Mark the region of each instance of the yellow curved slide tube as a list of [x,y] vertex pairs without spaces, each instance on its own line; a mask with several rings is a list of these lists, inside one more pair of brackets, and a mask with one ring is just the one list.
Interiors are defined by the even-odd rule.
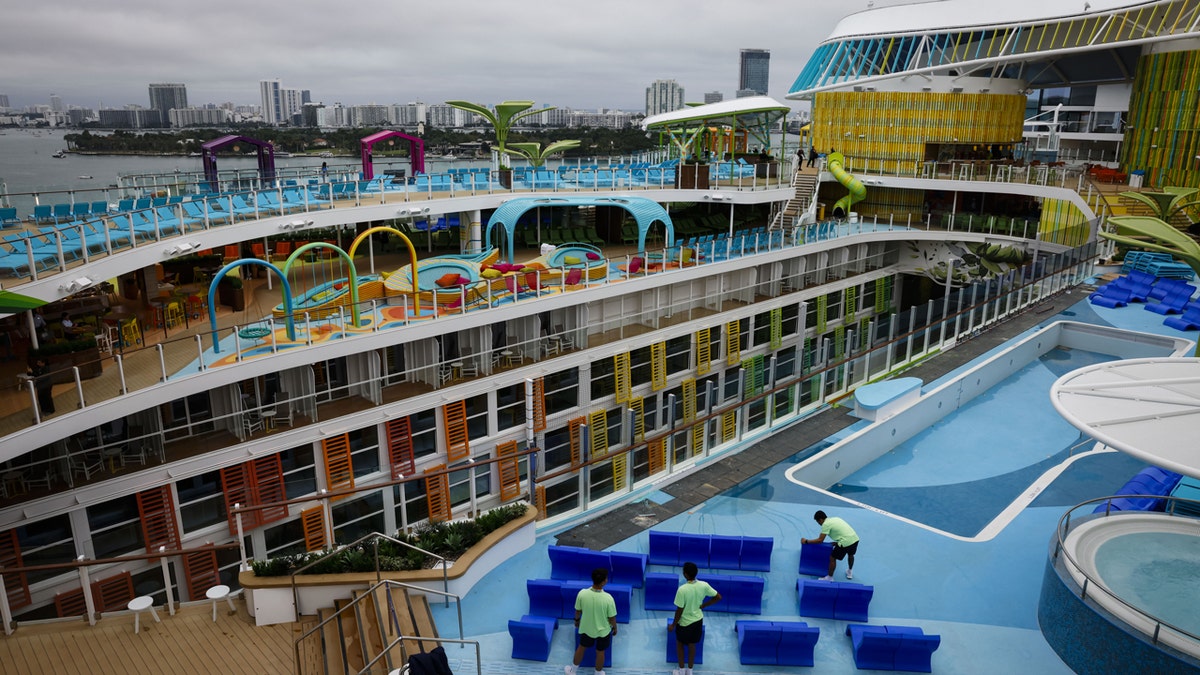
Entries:
[[866,191],[861,181],[844,170],[844,156],[840,153],[834,152],[826,155],[826,167],[837,181],[848,190],[849,194],[839,200],[834,204],[833,213],[837,214],[840,208],[842,216],[848,216],[851,210],[852,205],[865,199]]

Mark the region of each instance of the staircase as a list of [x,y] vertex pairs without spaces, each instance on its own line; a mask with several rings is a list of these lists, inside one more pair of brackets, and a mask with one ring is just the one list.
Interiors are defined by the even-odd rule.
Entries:
[[797,218],[807,211],[816,192],[817,180],[819,174],[815,173],[808,174],[798,171],[793,175],[794,196],[786,203],[783,209],[777,217],[774,227],[779,228],[790,228]]
[[[383,675],[405,664],[409,655],[435,648],[438,642],[418,638],[438,638],[438,633],[425,595],[410,594],[407,589],[384,583],[363,591],[354,591],[352,598],[336,601],[334,607],[320,609],[316,616],[300,617],[300,635],[320,626],[319,630],[298,641],[299,649],[298,672],[302,675],[348,675],[361,672],[377,673]],[[416,637],[397,644],[389,650],[388,646],[400,636]],[[363,671],[367,664],[383,653],[370,670]]]

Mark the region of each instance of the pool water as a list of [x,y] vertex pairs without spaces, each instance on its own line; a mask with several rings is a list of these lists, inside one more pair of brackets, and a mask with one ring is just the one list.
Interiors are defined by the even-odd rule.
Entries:
[[1200,537],[1174,532],[1144,532],[1121,535],[1101,544],[1095,554],[1095,564],[1101,580],[1115,594],[1140,610],[1195,635],[1200,635],[1200,558]]

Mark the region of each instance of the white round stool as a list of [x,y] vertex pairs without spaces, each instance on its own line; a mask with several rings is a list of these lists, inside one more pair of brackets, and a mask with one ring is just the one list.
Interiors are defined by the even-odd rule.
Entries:
[[128,602],[127,609],[134,612],[135,616],[135,634],[139,633],[140,629],[140,613],[148,609],[151,613],[156,623],[162,623],[153,604],[153,599],[149,596],[139,596]]
[[208,599],[212,601],[212,616],[214,623],[217,618],[217,602],[223,599],[228,603],[232,614],[236,612],[236,608],[232,600],[229,596],[231,589],[226,585],[217,585],[207,590],[206,595]]

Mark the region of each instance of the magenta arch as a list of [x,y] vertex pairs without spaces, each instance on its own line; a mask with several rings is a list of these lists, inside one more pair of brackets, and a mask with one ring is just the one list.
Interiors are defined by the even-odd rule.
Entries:
[[238,143],[244,143],[257,149],[259,175],[262,186],[273,184],[275,177],[275,168],[273,143],[239,135],[227,135],[202,144],[202,160],[205,178],[211,192],[219,192],[219,183],[216,159],[216,152]]
[[425,172],[424,141],[417,137],[408,135],[401,132],[388,130],[379,132],[360,139],[360,149],[362,160],[362,172],[364,180],[371,180],[374,176],[372,155],[374,143],[391,138],[401,138],[409,141],[410,153],[410,171],[411,175]]

